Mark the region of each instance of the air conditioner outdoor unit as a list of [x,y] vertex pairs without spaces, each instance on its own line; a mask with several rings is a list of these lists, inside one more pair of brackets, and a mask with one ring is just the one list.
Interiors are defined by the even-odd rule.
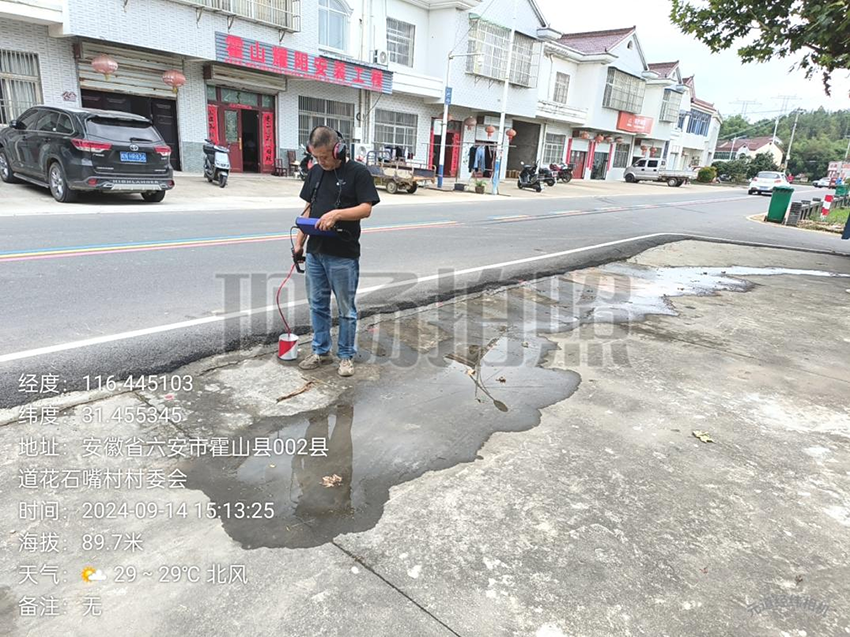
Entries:
[[386,66],[388,63],[388,53],[386,50],[382,50],[378,49],[373,51],[373,63],[380,65]]

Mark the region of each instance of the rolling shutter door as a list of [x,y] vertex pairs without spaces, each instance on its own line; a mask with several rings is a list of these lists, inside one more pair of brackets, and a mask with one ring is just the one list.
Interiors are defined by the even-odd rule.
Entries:
[[[184,71],[182,59],[178,57],[91,42],[82,42],[76,47],[80,85],[81,89],[116,92],[155,98],[177,99],[171,88],[162,81],[162,74],[169,69]],[[118,68],[108,81],[102,74],[95,71],[91,66],[91,61],[99,54],[107,54],[118,63]]]

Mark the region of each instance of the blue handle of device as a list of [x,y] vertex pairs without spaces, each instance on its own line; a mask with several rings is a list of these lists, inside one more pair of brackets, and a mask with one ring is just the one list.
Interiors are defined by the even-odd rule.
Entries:
[[319,219],[306,217],[298,217],[296,220],[296,225],[301,231],[310,236],[314,236],[337,237],[340,231],[336,230],[321,230],[316,227],[317,220]]

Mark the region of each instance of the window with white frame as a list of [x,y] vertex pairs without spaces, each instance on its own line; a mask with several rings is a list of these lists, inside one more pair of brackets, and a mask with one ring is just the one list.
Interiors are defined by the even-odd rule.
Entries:
[[557,72],[553,94],[553,101],[559,104],[567,104],[567,100],[570,80],[570,76],[568,74]]
[[11,120],[16,118],[29,108],[41,102],[41,89],[38,58],[36,54],[0,49],[0,125],[8,125]]
[[534,51],[535,39],[520,33],[515,33],[513,49],[512,66],[510,80],[511,83],[527,87],[532,86],[532,72],[534,57]]
[[347,47],[349,24],[349,14],[348,7],[340,0],[319,0],[319,45],[341,51],[345,51]]
[[306,146],[308,142],[310,132],[317,126],[326,126],[340,132],[346,140],[351,140],[354,124],[354,116],[355,106],[351,103],[339,102],[303,96],[299,96],[299,143]]
[[197,5],[199,10],[205,8],[218,12],[220,11],[243,19],[272,25],[276,27],[292,31],[300,31],[300,0],[174,0],[179,2]]
[[[507,68],[508,48],[510,40],[510,29],[474,17],[470,22],[470,29],[468,37],[468,53],[477,55],[470,55],[467,60],[467,72],[504,82]],[[520,33],[515,33],[513,48],[513,59],[511,64],[510,83],[526,87],[532,87],[536,80],[536,52],[535,39]]]
[[679,116],[679,111],[683,95],[677,91],[669,90],[665,90],[659,119],[664,122],[676,122]]
[[545,167],[553,163],[559,163],[563,161],[564,154],[566,143],[566,135],[562,135],[547,133],[545,137],[542,163]]
[[405,113],[376,109],[375,114],[375,127],[374,142],[381,147],[388,146],[402,146],[406,152],[416,154],[418,119],[416,114]]
[[389,61],[395,63],[410,67],[413,67],[414,55],[415,26],[392,18],[387,18],[387,44],[389,57]]
[[628,166],[629,158],[630,144],[625,144],[617,143],[615,149],[612,167],[617,168],[624,168]]
[[640,112],[643,102],[645,90],[645,83],[642,79],[623,72],[613,67],[609,67],[603,101],[603,106],[609,108],[632,113]]
[[478,19],[471,19],[468,44],[468,53],[478,55],[471,55],[467,59],[467,71],[482,76],[498,80],[504,80],[506,68],[508,47],[510,35],[509,29]]

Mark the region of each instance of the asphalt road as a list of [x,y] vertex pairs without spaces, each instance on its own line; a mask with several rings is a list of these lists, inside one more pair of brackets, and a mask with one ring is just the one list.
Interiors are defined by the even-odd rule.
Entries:
[[[161,373],[186,362],[220,352],[276,340],[283,327],[274,305],[274,293],[291,266],[288,230],[299,209],[275,211],[142,212],[122,214],[0,217],[0,335],[0,408],[25,403],[27,396],[16,391],[21,373],[56,373],[63,389],[84,389],[86,376]],[[850,244],[836,237],[755,223],[745,217],[767,211],[768,199],[725,188],[696,192],[683,188],[671,195],[664,185],[642,184],[626,196],[527,200],[460,197],[457,204],[394,205],[382,202],[365,223],[359,305],[362,315],[390,307],[420,304],[500,281],[538,276],[585,264],[623,258],[651,246],[689,236],[850,253]],[[308,330],[303,278],[296,274],[283,293],[286,317],[299,333]],[[797,188],[796,199],[813,195],[813,189]]]

